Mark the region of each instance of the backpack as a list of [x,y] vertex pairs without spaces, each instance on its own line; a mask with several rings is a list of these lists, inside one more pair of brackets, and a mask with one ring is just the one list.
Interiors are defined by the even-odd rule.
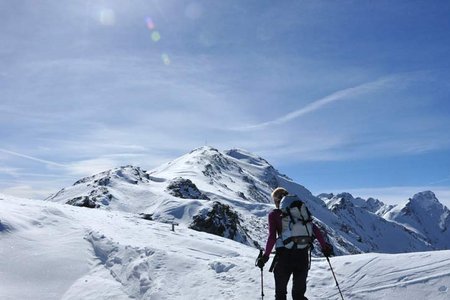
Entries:
[[277,241],[277,247],[284,247],[290,249],[304,249],[311,246],[313,241],[313,231],[312,216],[305,204],[295,195],[287,195],[280,201],[280,208],[282,212],[282,230]]

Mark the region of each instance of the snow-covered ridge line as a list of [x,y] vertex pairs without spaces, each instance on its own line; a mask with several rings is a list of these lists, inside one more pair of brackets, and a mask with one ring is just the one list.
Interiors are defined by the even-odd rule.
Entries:
[[[339,254],[374,252],[396,253],[442,249],[450,249],[450,238],[446,229],[450,226],[448,209],[437,200],[432,192],[419,193],[403,205],[394,207],[372,198],[366,200],[347,193],[314,195],[306,188],[280,173],[265,159],[241,149],[234,149],[223,151],[205,146],[196,149],[170,162],[148,171],[136,166],[128,166],[117,168],[78,180],[73,186],[65,188],[47,200],[73,205],[122,211],[145,215],[154,220],[173,222],[231,238],[249,245],[260,246],[264,244],[267,233],[267,214],[273,207],[270,197],[271,190],[278,186],[283,186],[306,202],[318,224],[329,233],[331,241]],[[212,217],[213,214],[221,214],[225,209],[218,209],[215,203],[219,203],[230,212],[228,216]],[[232,224],[225,219],[232,219],[237,224]]]

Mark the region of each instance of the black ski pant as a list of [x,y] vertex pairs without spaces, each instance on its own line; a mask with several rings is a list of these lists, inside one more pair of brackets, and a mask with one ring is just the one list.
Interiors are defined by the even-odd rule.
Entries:
[[307,283],[307,278],[309,266],[309,249],[289,249],[283,248],[281,249],[277,249],[277,261],[274,268],[275,286],[275,300],[287,300],[287,286],[291,276],[293,277],[292,290],[292,300],[308,300],[304,295],[306,291]]

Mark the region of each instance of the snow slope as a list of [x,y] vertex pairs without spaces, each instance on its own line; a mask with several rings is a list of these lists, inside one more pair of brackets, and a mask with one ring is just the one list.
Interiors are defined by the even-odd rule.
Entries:
[[[101,210],[78,207],[45,201],[11,198],[0,194],[0,299],[82,299],[86,300],[117,299],[260,299],[260,271],[253,265],[258,250],[237,242],[201,232],[191,230],[181,224],[172,232],[169,224],[141,219],[136,214],[115,210]],[[342,290],[346,299],[448,299],[450,295],[450,251],[399,254],[367,254],[335,257],[331,260]],[[307,296],[311,299],[340,299],[326,261],[322,258],[314,258],[308,282]],[[273,278],[266,268],[264,272],[264,293],[268,299],[273,296]]]

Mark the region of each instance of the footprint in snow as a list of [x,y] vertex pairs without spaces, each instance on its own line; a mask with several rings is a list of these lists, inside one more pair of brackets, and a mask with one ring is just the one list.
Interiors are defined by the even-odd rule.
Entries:
[[235,267],[237,265],[232,264],[228,264],[226,265],[220,262],[213,262],[209,264],[209,267],[215,271],[216,273],[220,273],[227,272],[231,269]]

